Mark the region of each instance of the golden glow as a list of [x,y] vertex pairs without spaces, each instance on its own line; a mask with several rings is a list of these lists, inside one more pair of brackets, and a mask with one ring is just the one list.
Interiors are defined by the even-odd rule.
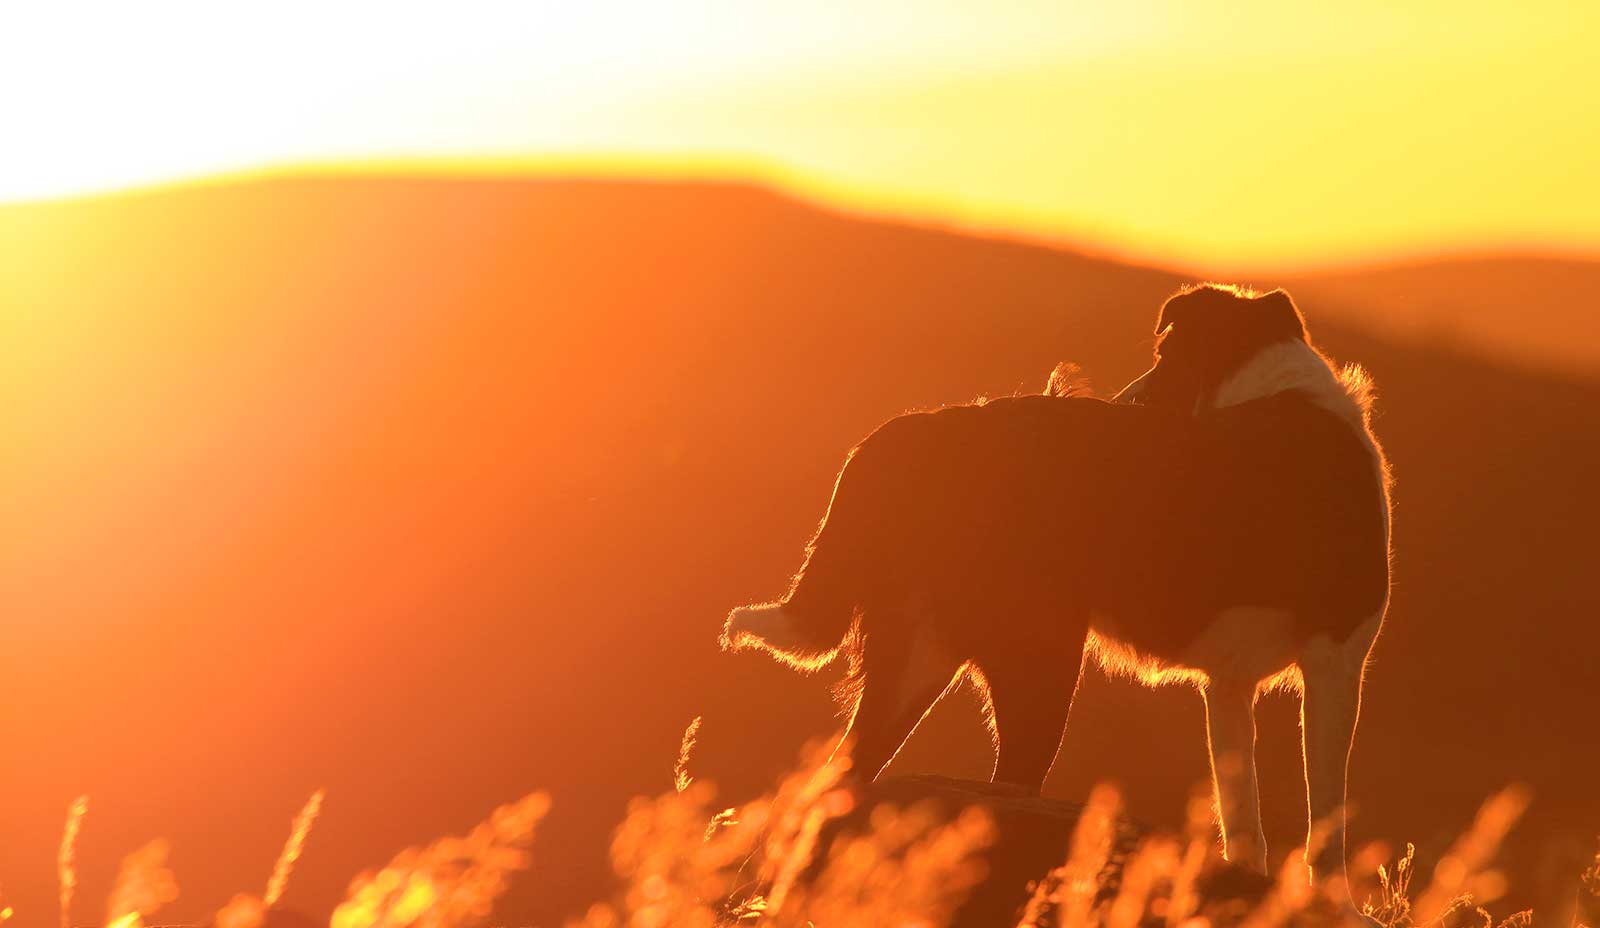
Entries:
[[183,2],[95,10],[93,30],[72,4],[27,6],[0,67],[0,85],[28,90],[7,100],[8,143],[0,153],[0,199],[30,198],[306,162],[486,164],[498,169],[536,169],[562,162],[582,170],[721,173],[772,180],[846,206],[1075,243],[1219,272],[1465,248],[1600,249],[1600,120],[1590,119],[1597,18],[1582,4],[1342,4],[1317,11],[1267,2],[989,3],[737,4],[707,0],[668,5],[626,0],[594,4],[461,5],[446,15],[401,12],[388,5],[295,3],[248,23],[214,6]]

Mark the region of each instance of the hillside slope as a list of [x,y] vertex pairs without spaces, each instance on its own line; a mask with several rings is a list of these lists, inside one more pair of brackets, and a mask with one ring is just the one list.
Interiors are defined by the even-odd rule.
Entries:
[[[315,786],[329,797],[287,903],[326,912],[352,874],[411,844],[464,828],[494,804],[541,786],[557,797],[533,867],[506,902],[506,921],[552,923],[602,891],[608,835],[630,794],[667,788],[682,725],[705,715],[694,771],[737,797],[759,787],[832,719],[823,679],[800,679],[756,657],[717,654],[715,634],[726,608],[780,591],[823,507],[846,448],[898,411],[1039,387],[1056,360],[1078,360],[1099,388],[1116,388],[1147,363],[1155,309],[1179,278],[1038,248],[844,217],[750,188],[506,179],[306,178],[0,209],[8,479],[0,494],[8,617],[0,727],[15,758],[0,784],[0,875],[20,911],[48,911],[60,813],[79,792],[94,797],[80,852],[84,899],[102,898],[120,856],[157,833],[172,839],[184,896],[173,918],[196,919],[265,876],[288,817]],[[1352,781],[1356,839],[1412,840],[1435,857],[1488,793],[1514,777],[1533,783],[1538,799],[1514,876],[1525,890],[1559,868],[1546,858],[1600,828],[1592,777],[1600,749],[1572,694],[1594,688],[1600,628],[1584,533],[1600,516],[1593,480],[1600,383],[1572,375],[1548,376],[1332,324],[1315,299],[1301,298],[1316,336],[1335,356],[1368,364],[1382,389],[1380,429],[1397,472],[1396,588],[1390,628],[1378,649]],[[1073,798],[1104,777],[1121,782],[1133,813],[1156,824],[1181,822],[1188,790],[1206,778],[1199,699],[1095,678],[1084,687],[1050,791]],[[1293,704],[1273,699],[1262,717],[1264,807],[1280,853],[1303,826]],[[896,769],[982,776],[990,764],[970,699],[942,706]]]
[[1326,307],[1327,311],[1385,336],[1503,360],[1534,370],[1553,369],[1588,378],[1600,376],[1600,344],[1593,337],[1600,328],[1600,307],[1595,304],[1600,289],[1600,261],[1524,256],[1487,257],[1427,261],[1334,271],[1283,281],[1297,293]]

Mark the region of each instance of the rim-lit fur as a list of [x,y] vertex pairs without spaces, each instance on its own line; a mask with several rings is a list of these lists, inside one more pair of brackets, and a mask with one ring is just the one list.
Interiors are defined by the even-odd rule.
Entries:
[[1310,818],[1339,825],[1316,858],[1321,874],[1342,875],[1345,768],[1358,713],[1362,673],[1388,601],[1388,468],[1370,428],[1371,380],[1359,367],[1336,368],[1309,343],[1301,313],[1287,294],[1200,284],[1168,299],[1158,318],[1156,364],[1109,403],[1083,397],[1072,370],[1059,368],[1045,394],[896,417],[856,447],[841,472],[829,510],[787,595],[776,602],[733,610],[722,633],[726,649],[758,648],[801,670],[816,669],[843,654],[852,662],[845,689],[858,772],[876,777],[933,704],[963,678],[983,691],[996,745],[995,778],[1038,790],[1054,760],[1082,664],[1089,660],[1152,685],[1182,681],[1199,687],[1206,700],[1208,737],[1225,852],[1232,861],[1265,869],[1254,767],[1254,701],[1266,687],[1301,690]]

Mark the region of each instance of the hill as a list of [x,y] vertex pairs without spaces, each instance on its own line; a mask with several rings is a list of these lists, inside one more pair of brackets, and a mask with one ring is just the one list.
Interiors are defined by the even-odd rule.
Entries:
[[1600,262],[1525,255],[1446,259],[1331,271],[1288,279],[1281,282],[1345,320],[1362,325],[1386,337],[1413,342],[1430,342],[1447,350],[1475,354],[1535,370],[1554,369],[1589,378],[1600,376],[1600,345],[1591,337],[1600,326],[1593,296],[1600,291]]
[[[553,923],[602,891],[608,835],[630,794],[667,789],[682,725],[705,715],[693,770],[736,798],[765,784],[832,718],[823,680],[798,678],[756,657],[717,654],[715,632],[729,606],[779,593],[824,505],[845,449],[883,419],[903,410],[1040,387],[1057,360],[1078,360],[1098,387],[1112,390],[1147,365],[1154,311],[1179,277],[1035,247],[841,216],[753,188],[566,180],[307,177],[0,209],[7,479],[0,493],[8,639],[0,650],[0,726],[13,759],[0,782],[0,875],[20,912],[52,907],[51,854],[66,804],[81,792],[94,797],[80,848],[84,899],[102,899],[118,857],[157,834],[172,838],[183,896],[172,917],[197,919],[265,876],[288,818],[315,786],[329,799],[286,901],[298,910],[326,912],[350,876],[405,846],[461,829],[498,802],[547,786],[556,798],[529,875],[506,901],[505,921]],[[1585,533],[1596,521],[1600,382],[1425,341],[1376,336],[1360,314],[1389,288],[1319,290],[1300,295],[1320,344],[1373,370],[1382,393],[1379,428],[1397,472],[1395,603],[1373,670],[1353,771],[1354,840],[1417,841],[1420,861],[1434,860],[1487,794],[1514,778],[1532,783],[1537,804],[1516,845],[1518,892],[1536,892],[1600,828],[1599,751],[1587,705],[1600,639]],[[1093,677],[1084,687],[1049,792],[1076,799],[1100,778],[1120,781],[1132,813],[1157,825],[1181,823],[1189,790],[1206,778],[1200,700]],[[1275,698],[1262,714],[1263,803],[1274,848],[1285,851],[1303,826],[1294,704]],[[981,777],[990,763],[970,699],[942,705],[895,770]]]

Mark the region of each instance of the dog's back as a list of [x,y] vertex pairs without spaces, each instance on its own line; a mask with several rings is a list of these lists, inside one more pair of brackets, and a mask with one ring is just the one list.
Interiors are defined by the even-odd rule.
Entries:
[[[1055,620],[1061,609],[1084,609],[1114,625],[1116,638],[1165,662],[1177,663],[1216,611],[1243,605],[1284,609],[1305,624],[1301,634],[1348,632],[1347,623],[1380,607],[1387,588],[1387,561],[1377,492],[1366,453],[1337,418],[1291,390],[1198,419],[1158,410],[1081,398],[1017,397],[897,417],[860,444],[841,474],[833,503],[793,590],[835,644],[844,635],[854,611],[926,602],[925,617],[947,625],[955,647],[987,650],[982,639],[1006,623]],[[1031,616],[1000,613],[1024,607]]]

